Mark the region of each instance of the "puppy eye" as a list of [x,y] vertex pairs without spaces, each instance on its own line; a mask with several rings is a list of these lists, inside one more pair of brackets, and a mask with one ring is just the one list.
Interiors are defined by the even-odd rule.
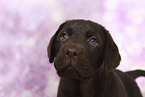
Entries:
[[91,37],[89,40],[89,44],[95,46],[99,45],[98,44],[98,39],[95,37]]
[[69,35],[65,32],[63,32],[60,36],[60,40],[65,41],[69,38]]

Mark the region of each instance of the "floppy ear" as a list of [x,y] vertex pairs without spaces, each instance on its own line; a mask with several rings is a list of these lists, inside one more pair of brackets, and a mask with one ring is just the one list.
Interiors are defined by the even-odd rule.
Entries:
[[104,53],[104,63],[105,69],[107,72],[116,68],[119,66],[121,58],[119,53],[118,48],[114,42],[111,36],[107,30],[103,27],[101,26],[103,33],[104,31],[105,38]]
[[59,28],[56,32],[51,39],[49,44],[47,48],[47,52],[50,64],[51,63],[53,63],[54,59],[55,58],[57,53],[57,47],[58,49],[57,45],[58,47],[56,40],[57,37],[59,33],[63,27],[66,23],[66,22],[62,24],[61,24]]

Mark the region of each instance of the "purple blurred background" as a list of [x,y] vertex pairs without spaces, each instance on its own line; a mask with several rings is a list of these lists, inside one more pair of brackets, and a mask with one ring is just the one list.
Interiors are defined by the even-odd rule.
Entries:
[[[61,23],[69,19],[88,19],[101,24],[107,28],[110,32],[114,40],[119,48],[122,59],[120,66],[117,68],[123,71],[138,69],[145,69],[145,6],[145,0],[90,0],[0,0],[0,97],[56,97],[56,95],[59,79],[53,66],[53,64],[49,64],[47,56],[47,46],[51,37],[55,32]],[[145,97],[145,78],[141,77],[136,80],[144,96]]]

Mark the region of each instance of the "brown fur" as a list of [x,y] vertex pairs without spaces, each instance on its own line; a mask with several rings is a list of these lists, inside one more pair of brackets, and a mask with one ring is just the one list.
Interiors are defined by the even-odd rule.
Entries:
[[128,73],[124,73],[116,69],[120,62],[121,58],[117,47],[108,31],[102,26],[98,24],[91,21],[81,20],[69,20],[71,21],[67,21],[61,25],[55,34],[52,38],[48,47],[48,55],[50,63],[54,63],[55,69],[56,67],[57,72],[61,79],[60,80],[58,92],[58,96],[56,97],[142,97],[142,96],[138,87],[134,79],[135,78],[142,75],[145,75],[144,71],[143,70],[141,74],[136,75],[136,77],[131,77],[136,73],[134,72],[133,74],[129,72]]

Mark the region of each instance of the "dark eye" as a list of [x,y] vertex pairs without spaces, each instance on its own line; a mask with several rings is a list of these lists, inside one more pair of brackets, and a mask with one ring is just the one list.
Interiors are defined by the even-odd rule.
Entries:
[[89,40],[89,44],[95,46],[99,45],[98,44],[98,39],[95,37],[91,37]]
[[65,32],[63,32],[60,36],[60,40],[65,41],[69,38],[69,35]]

